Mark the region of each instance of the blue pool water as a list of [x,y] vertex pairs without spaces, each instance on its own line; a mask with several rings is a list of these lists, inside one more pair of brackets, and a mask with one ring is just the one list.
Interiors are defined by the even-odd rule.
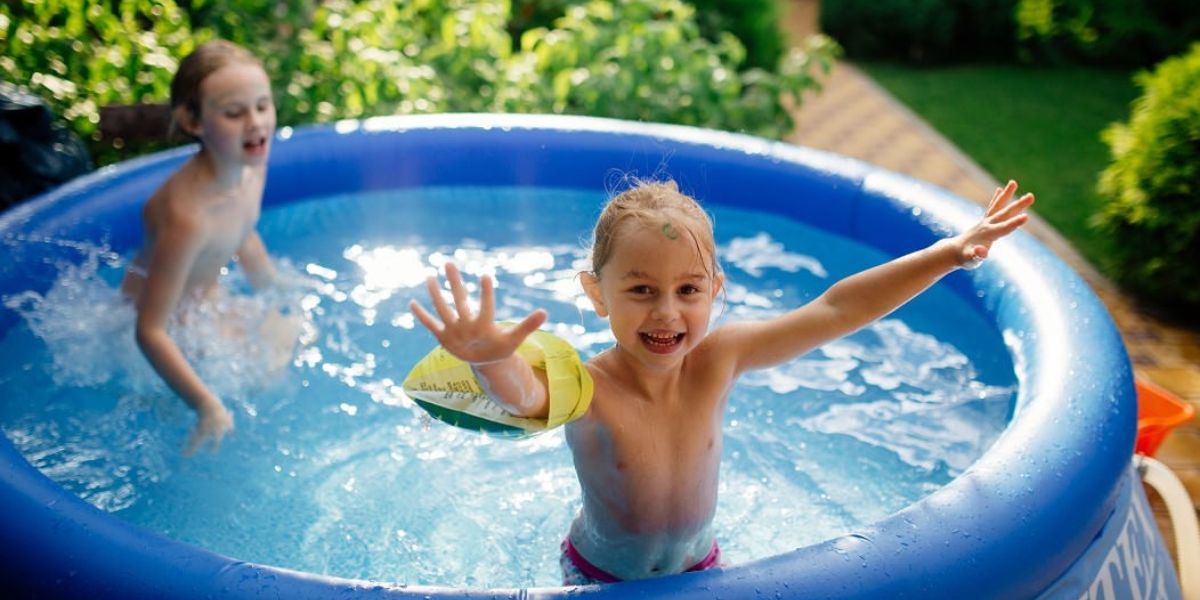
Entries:
[[[283,306],[305,318],[304,342],[282,376],[274,376],[255,358],[263,354],[252,342],[213,336],[199,317],[188,348],[234,411],[238,428],[218,452],[184,460],[178,453],[193,417],[142,364],[128,328],[132,314],[112,292],[125,258],[86,245],[45,296],[9,293],[4,300],[36,327],[15,326],[0,343],[2,355],[16,357],[0,367],[0,427],[33,465],[84,499],[134,524],[238,559],[345,577],[455,586],[516,587],[558,584],[557,546],[578,506],[578,489],[560,430],[522,442],[494,439],[433,423],[400,392],[398,383],[433,342],[407,310],[409,299],[425,300],[424,277],[449,259],[471,274],[492,273],[498,278],[498,318],[520,317],[536,306],[550,310],[549,328],[590,356],[612,343],[607,328],[583,303],[574,274],[584,266],[586,236],[605,198],[600,192],[544,188],[427,188],[316,199],[266,210],[259,227],[271,252],[313,287],[246,301],[241,308],[255,312]],[[744,376],[730,403],[716,528],[729,563],[766,557],[836,536],[889,515],[948,483],[988,448],[1008,422],[1017,388],[1009,353],[995,328],[949,290],[934,288],[880,323],[781,367]],[[867,246],[772,215],[711,206],[728,291],[715,322],[777,314],[811,299],[838,278],[886,259]],[[225,284],[236,295],[245,285],[234,272]],[[55,241],[9,240],[6,244],[43,244]]]

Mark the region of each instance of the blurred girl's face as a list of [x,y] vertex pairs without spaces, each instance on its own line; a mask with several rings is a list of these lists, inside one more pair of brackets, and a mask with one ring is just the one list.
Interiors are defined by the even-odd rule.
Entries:
[[220,68],[204,78],[200,86],[201,105],[199,119],[191,133],[201,140],[205,149],[221,162],[239,162],[250,165],[265,164],[276,124],[276,117],[269,79],[261,67],[248,63],[233,63]]

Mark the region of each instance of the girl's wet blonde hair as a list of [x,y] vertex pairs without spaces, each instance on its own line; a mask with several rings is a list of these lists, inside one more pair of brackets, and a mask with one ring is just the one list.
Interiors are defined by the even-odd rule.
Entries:
[[671,180],[659,181],[638,181],[629,189],[613,197],[603,209],[593,230],[591,254],[591,272],[596,278],[611,257],[614,248],[627,224],[635,224],[659,230],[667,241],[684,238],[694,244],[699,255],[709,259],[705,267],[707,274],[714,277],[720,273],[720,267],[717,259],[712,222],[709,216],[693,198],[679,191],[677,184]]
[[214,40],[200,45],[182,60],[172,80],[170,88],[170,101],[171,117],[170,132],[171,136],[181,133],[177,119],[177,111],[182,108],[194,119],[199,119],[202,101],[200,88],[203,80],[216,71],[226,66],[236,64],[249,64],[263,68],[262,62],[250,52],[241,46],[225,40]]

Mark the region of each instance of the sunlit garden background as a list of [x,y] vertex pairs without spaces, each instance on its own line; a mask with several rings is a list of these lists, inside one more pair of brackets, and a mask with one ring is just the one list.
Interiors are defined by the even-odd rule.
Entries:
[[[839,58],[853,62],[999,179],[1015,178],[1039,194],[1038,212],[1104,273],[1148,304],[1175,318],[1188,319],[1200,305],[1200,211],[1195,210],[1200,172],[1200,45],[1200,4],[1190,0],[830,0],[818,1],[822,34],[794,44],[780,30],[780,18],[793,0],[632,0],[621,2],[570,0],[14,0],[0,4],[0,78],[8,95],[19,89],[45,101],[60,127],[82,141],[90,166],[100,166],[169,146],[162,136],[169,82],[178,60],[201,42],[220,36],[241,43],[263,57],[275,88],[281,126],[385,115],[444,112],[567,113],[694,125],[781,139],[794,129],[793,110],[818,89],[822,74]],[[16,171],[30,150],[11,127],[3,133],[8,169]]]

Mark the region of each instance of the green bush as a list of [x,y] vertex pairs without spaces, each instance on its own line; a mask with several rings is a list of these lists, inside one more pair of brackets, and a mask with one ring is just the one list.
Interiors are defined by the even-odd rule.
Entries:
[[229,40],[254,50],[256,54],[268,60],[278,52],[287,53],[298,29],[311,22],[312,14],[318,4],[323,3],[318,0],[177,0],[189,17],[192,28],[196,30],[209,29],[215,37]]
[[546,112],[599,115],[636,120],[667,122],[747,132],[777,138],[789,133],[794,125],[786,107],[790,101],[798,104],[802,92],[815,88],[814,70],[828,69],[837,49],[826,37],[813,38],[805,51],[794,51],[781,63],[778,75],[760,69],[738,70],[746,53],[734,35],[724,33],[716,44],[701,36],[692,6],[679,0],[632,0],[620,3],[594,1],[571,7],[552,29],[534,28],[523,34],[518,54],[514,55],[495,108],[506,112]]
[[1027,62],[1078,63],[1131,67],[1149,66],[1167,57],[1184,51],[1193,40],[1200,38],[1200,3],[1195,0],[1156,0],[1152,2],[1141,0],[1019,0],[1017,8],[1017,31],[1020,57]]
[[773,73],[757,69],[738,71],[745,52],[734,37],[725,33],[721,44],[710,43],[699,34],[692,7],[679,0],[633,0],[620,3],[590,2],[572,5],[548,28],[527,29],[514,52],[508,33],[512,19],[506,2],[445,1],[333,0],[321,4],[284,56],[292,57],[272,72],[291,75],[278,99],[281,123],[301,123],[389,114],[478,111],[571,113],[677,123],[751,132],[778,138],[789,133],[793,125],[781,97],[798,103],[800,94],[815,87],[812,70],[829,67],[835,47],[826,38],[815,40],[810,53],[796,52]]
[[32,93],[44,98],[54,111],[63,116],[77,135],[88,141],[98,163],[102,164],[120,157],[119,148],[99,144],[99,107],[110,104],[129,104],[161,101],[169,95],[169,86],[179,58],[207,38],[205,32],[192,32],[186,15],[173,0],[105,2],[86,0],[24,0],[0,4],[0,79],[25,87]]
[[1015,30],[1014,11],[1017,0],[823,0],[821,7],[821,29],[840,42],[851,58],[895,61],[922,64],[1011,59],[1015,51]]
[[512,14],[509,20],[508,30],[513,42],[513,50],[519,50],[519,42],[524,32],[537,28],[550,28],[556,20],[562,17],[569,6],[585,3],[588,0],[512,0]]
[[504,29],[507,17],[502,2],[487,2],[414,0],[406,3],[389,0],[329,0],[314,11],[311,25],[301,30],[286,53],[287,59],[275,72],[281,79],[283,92],[276,96],[281,123],[295,124],[394,114],[489,110],[493,83],[499,76],[509,53],[510,42]]
[[[779,25],[780,15],[777,0],[687,0],[696,9],[695,18],[701,33],[710,42],[719,43],[723,33],[730,33],[740,41],[745,49],[745,60],[740,69],[758,68],[774,72],[785,53],[786,43]],[[513,14],[509,22],[509,32],[517,44],[525,31],[540,27],[549,29],[557,19],[564,15],[568,7],[586,4],[589,0],[513,0]]]
[[[98,142],[99,107],[112,104],[165,103],[176,63],[202,41],[219,36],[242,44],[263,58],[275,91],[281,126],[392,114],[477,111],[558,112],[670,122],[741,131],[778,138],[790,132],[792,124],[787,107],[798,104],[802,93],[816,87],[815,70],[828,69],[837,49],[827,37],[814,38],[806,51],[792,51],[772,69],[745,68],[745,49],[735,36],[723,32],[715,43],[702,36],[692,6],[680,0],[633,0],[618,3],[565,0],[571,8],[547,27],[528,28],[517,43],[510,36],[514,21],[509,0],[59,0],[0,3],[0,78],[29,88],[70,121],[73,131],[93,141],[93,156],[103,165],[127,153]],[[518,0],[518,6],[548,7],[557,0]]]
[[1166,60],[1152,72],[1139,74],[1136,80],[1144,92],[1134,103],[1129,122],[1115,124],[1105,131],[1104,138],[1111,148],[1114,162],[1101,174],[1098,189],[1105,202],[1095,223],[1115,240],[1114,264],[1108,266],[1118,281],[1132,294],[1181,315],[1195,315],[1200,306],[1200,234],[1200,42],[1182,56]]
[[787,45],[779,24],[781,16],[777,0],[689,0],[696,9],[697,21],[703,36],[710,41],[718,41],[722,32],[728,32],[733,35],[744,45],[746,53],[745,67],[773,71],[784,54]]
[[823,0],[821,8],[821,29],[839,41],[851,58],[919,63],[944,63],[974,61],[1012,61],[1084,64],[1130,67],[1147,66],[1186,49],[1187,45],[1200,37],[1200,3],[1195,0],[954,0]]

